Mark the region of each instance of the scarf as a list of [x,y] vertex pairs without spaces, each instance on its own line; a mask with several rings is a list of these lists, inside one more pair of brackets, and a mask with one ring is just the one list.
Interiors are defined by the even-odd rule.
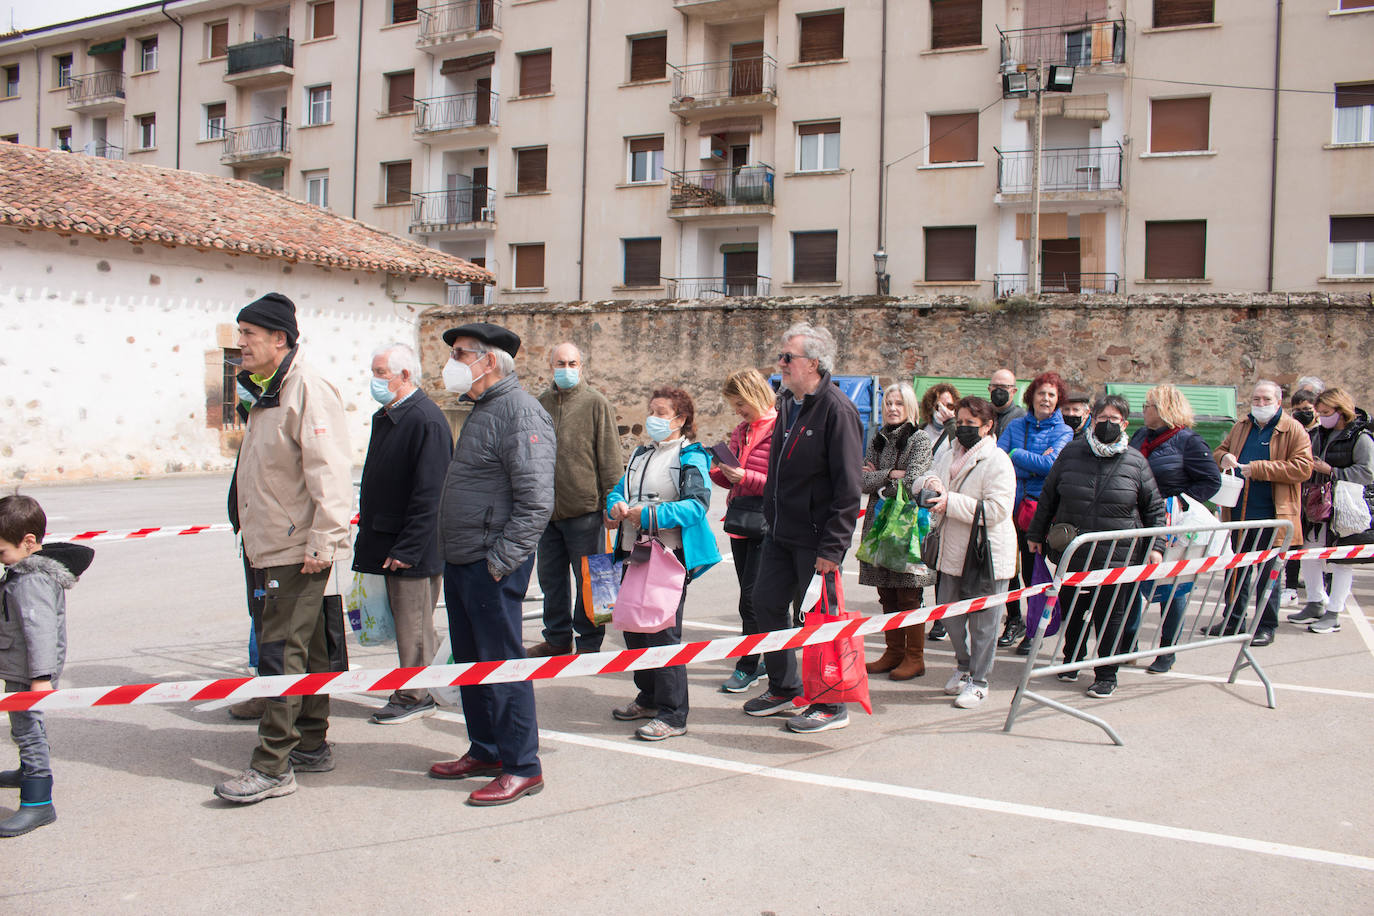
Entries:
[[1159,431],[1151,431],[1147,430],[1146,435],[1140,446],[1140,450],[1147,459],[1152,452],[1182,430],[1182,427],[1169,427]]
[[1128,446],[1128,439],[1124,432],[1110,445],[1099,442],[1095,436],[1095,429],[1090,427],[1086,435],[1086,439],[1093,453],[1099,458],[1105,459],[1122,454]]

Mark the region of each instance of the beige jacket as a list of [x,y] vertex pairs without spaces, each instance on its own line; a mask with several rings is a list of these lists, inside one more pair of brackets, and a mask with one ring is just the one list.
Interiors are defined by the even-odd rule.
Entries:
[[348,557],[352,494],[352,465],[343,406],[337,389],[300,360],[296,350],[273,405],[269,396],[252,407],[238,462],[236,500],[245,552],[255,568],[301,564],[308,555],[327,562],[341,562]]
[[932,470],[949,492],[946,510],[939,524],[940,547],[937,565],[941,574],[961,576],[977,503],[981,499],[984,503],[984,517],[992,553],[994,577],[999,580],[1011,579],[1015,572],[1017,548],[1015,528],[1011,518],[1016,486],[1015,470],[1007,454],[998,448],[994,437],[984,437],[973,449],[956,479],[950,480],[950,471],[957,447],[940,450]]

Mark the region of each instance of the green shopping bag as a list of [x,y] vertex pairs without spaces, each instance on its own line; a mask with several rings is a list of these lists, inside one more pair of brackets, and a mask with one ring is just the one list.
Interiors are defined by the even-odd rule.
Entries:
[[920,542],[929,529],[928,511],[917,507],[909,498],[903,485],[897,484],[895,496],[884,501],[880,512],[869,531],[863,538],[856,554],[861,561],[900,573],[911,574],[923,571]]

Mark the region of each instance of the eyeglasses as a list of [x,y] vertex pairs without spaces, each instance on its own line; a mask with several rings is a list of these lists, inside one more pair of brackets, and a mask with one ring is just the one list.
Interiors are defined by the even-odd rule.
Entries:
[[485,355],[485,351],[481,351],[463,347],[452,347],[451,354],[454,359],[461,359],[461,355],[464,353],[471,353],[480,356]]
[[785,364],[790,364],[797,359],[807,359],[811,358],[802,354],[796,354],[788,352],[783,352],[778,355],[777,360]]
[[1015,392],[1017,388],[1017,386],[1013,384],[989,384],[988,388],[990,392],[998,389]]

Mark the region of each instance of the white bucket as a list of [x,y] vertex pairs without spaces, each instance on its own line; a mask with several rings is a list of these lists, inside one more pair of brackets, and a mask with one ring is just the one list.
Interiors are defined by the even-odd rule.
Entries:
[[1212,500],[1216,506],[1221,507],[1231,508],[1237,505],[1244,483],[1243,478],[1232,471],[1226,471],[1221,474],[1221,487]]

